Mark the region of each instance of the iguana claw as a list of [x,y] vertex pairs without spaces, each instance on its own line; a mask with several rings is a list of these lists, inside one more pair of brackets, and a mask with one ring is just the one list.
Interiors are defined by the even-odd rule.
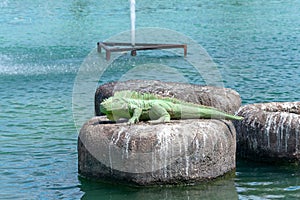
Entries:
[[132,125],[137,123],[139,121],[137,119],[131,118],[130,118],[127,123],[128,125]]

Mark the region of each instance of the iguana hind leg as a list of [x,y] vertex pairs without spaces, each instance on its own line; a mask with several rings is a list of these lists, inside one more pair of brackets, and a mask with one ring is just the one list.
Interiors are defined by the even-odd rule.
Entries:
[[152,106],[149,112],[149,116],[150,120],[149,123],[154,124],[169,122],[170,122],[170,116],[166,109],[159,105],[160,104],[156,104]]

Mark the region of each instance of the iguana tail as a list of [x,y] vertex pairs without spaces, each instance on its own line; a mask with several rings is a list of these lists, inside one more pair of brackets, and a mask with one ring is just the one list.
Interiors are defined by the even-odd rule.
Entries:
[[199,110],[200,117],[207,118],[219,119],[234,120],[243,120],[243,117],[229,114],[223,112],[218,110],[212,109],[201,108],[197,109]]
[[[231,115],[221,111],[214,108],[207,107],[203,107],[201,106],[197,107],[181,106],[179,110],[181,110],[181,111],[180,115],[176,115],[178,116],[178,118],[187,119],[197,118],[212,119],[217,119],[236,120],[241,120],[244,118],[240,116]],[[175,115],[174,119],[175,118],[177,118]]]

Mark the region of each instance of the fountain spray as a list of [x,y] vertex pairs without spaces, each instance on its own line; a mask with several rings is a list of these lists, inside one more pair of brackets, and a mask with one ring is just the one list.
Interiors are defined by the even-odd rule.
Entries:
[[136,17],[135,12],[135,0],[130,0],[130,9],[131,25],[131,44],[134,48],[135,44],[135,21]]

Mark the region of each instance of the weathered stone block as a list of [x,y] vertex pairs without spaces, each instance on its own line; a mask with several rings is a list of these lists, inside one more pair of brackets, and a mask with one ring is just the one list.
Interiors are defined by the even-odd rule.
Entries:
[[235,121],[235,125],[237,133],[237,155],[241,157],[247,158],[258,161],[272,162],[276,161],[279,162],[283,161],[296,162],[300,162],[300,102],[285,102],[279,103],[274,102],[270,103],[266,103],[247,105],[240,108],[237,115],[244,116],[244,121]]
[[213,179],[223,175],[235,169],[235,151],[236,147],[235,138],[236,133],[232,122],[223,120],[174,120],[170,123],[154,125],[146,123],[140,123],[135,125],[129,126],[124,123],[110,123],[103,115],[102,117],[95,117],[88,121],[81,129],[78,141],[79,165],[79,172],[82,176],[94,179],[122,182],[127,184],[140,185],[173,184],[189,184]]

